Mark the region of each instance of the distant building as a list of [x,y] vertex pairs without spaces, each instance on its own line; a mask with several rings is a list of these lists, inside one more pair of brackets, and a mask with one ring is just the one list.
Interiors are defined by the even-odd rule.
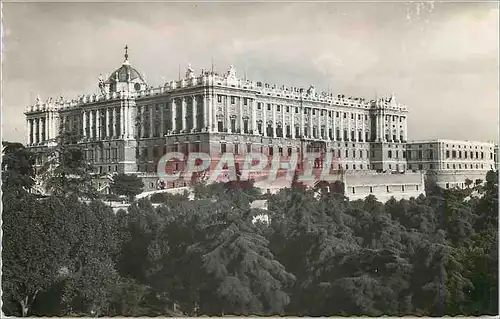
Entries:
[[[393,197],[397,200],[420,196],[421,194],[425,194],[424,176],[422,172],[388,173],[379,173],[372,171],[367,171],[363,172],[357,171],[350,171],[337,176],[330,176],[330,182],[337,180],[343,182],[344,190],[343,194],[351,200],[363,199],[369,195],[373,195],[380,201],[384,202]],[[256,187],[261,189],[262,193],[266,193],[276,194],[281,188],[291,187],[291,181],[282,178],[272,181],[262,180],[255,183]],[[316,180],[302,182],[305,186],[314,187]]]
[[427,178],[434,178],[438,185],[444,188],[451,188],[455,187],[464,188],[466,178],[474,181],[478,179],[484,179],[487,171],[496,169],[496,157],[497,147],[492,143],[472,141],[464,141],[439,139],[428,141],[411,141],[406,144],[406,159],[410,170],[426,171]]
[[[183,179],[166,184],[157,177],[157,163],[165,153],[180,152],[186,156],[192,152],[208,153],[214,161],[224,153],[232,153],[241,158],[245,153],[258,152],[270,157],[278,153],[284,162],[295,153],[302,154],[319,148],[322,153],[331,153],[334,159],[330,169],[347,172],[426,170],[429,165],[472,165],[469,169],[489,169],[489,149],[484,149],[481,160],[445,161],[446,151],[430,163],[419,159],[417,146],[407,145],[408,107],[397,102],[394,95],[372,100],[316,91],[315,87],[302,88],[251,81],[238,76],[233,65],[223,74],[205,70],[196,73],[190,64],[183,77],[155,88],[148,85],[144,76],[130,64],[127,46],[124,61],[107,79],[99,77],[95,94],[80,95],[77,99],[49,98],[43,103],[40,98],[26,109],[26,145],[36,152],[41,151],[54,144],[56,137],[62,132],[71,132],[78,137],[78,143],[84,148],[86,158],[95,168],[95,173],[100,176],[99,188],[106,189],[105,184],[110,182],[106,175],[120,172],[137,174],[143,178],[147,190],[163,187],[185,187],[191,181]],[[185,163],[180,160],[168,162],[167,170],[182,171]],[[407,163],[406,155],[408,150],[417,152]],[[429,146],[437,156],[441,149]]]

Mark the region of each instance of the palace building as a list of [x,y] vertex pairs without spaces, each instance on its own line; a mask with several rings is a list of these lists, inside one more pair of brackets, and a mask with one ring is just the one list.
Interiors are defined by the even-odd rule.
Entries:
[[[406,152],[408,111],[406,106],[397,102],[394,95],[373,100],[336,95],[326,92],[317,92],[314,86],[307,88],[290,87],[246,80],[239,77],[232,65],[223,75],[210,71],[197,72],[189,65],[183,79],[168,82],[159,87],[149,86],[139,71],[130,64],[128,50],[126,46],[124,63],[106,79],[99,77],[97,93],[81,96],[76,99],[50,98],[43,102],[38,97],[36,104],[29,106],[25,112],[27,128],[27,145],[35,151],[40,151],[56,142],[55,138],[62,132],[70,132],[78,136],[79,142],[85,149],[87,160],[92,163],[99,175],[121,172],[138,174],[145,179],[147,188],[155,188],[158,181],[156,164],[159,158],[167,152],[198,152],[209,153],[213,159],[226,152],[241,155],[251,152],[259,152],[271,156],[279,153],[285,160],[295,152],[302,153],[320,145],[323,152],[331,152],[335,159],[331,169],[341,171],[403,172],[408,170]],[[189,181],[180,181],[170,186],[184,186]],[[181,163],[175,163],[175,169],[182,170]]]

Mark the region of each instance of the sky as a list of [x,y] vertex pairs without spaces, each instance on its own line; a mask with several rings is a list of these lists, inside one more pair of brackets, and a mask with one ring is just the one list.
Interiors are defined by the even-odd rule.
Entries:
[[71,99],[83,94],[97,93],[98,76],[109,74],[119,67],[123,60],[124,46],[128,44],[130,63],[146,76],[147,84],[156,86],[178,78],[179,66],[183,75],[189,62],[196,72],[211,68],[212,60],[218,73],[226,72],[231,64],[235,67],[237,76],[273,84],[306,87],[314,84],[318,90],[370,99],[394,93],[398,101],[409,106],[408,133],[410,141],[441,138],[498,142],[499,108],[499,8],[496,2],[461,3],[439,2],[397,2],[235,3],[206,2],[199,1],[187,3],[3,3],[2,88],[2,140],[25,141],[25,107],[35,103],[38,94],[44,102],[48,97]]

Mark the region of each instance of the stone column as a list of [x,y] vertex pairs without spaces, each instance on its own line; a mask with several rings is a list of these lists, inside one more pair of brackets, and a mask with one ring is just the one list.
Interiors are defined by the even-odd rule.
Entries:
[[118,131],[117,112],[117,108],[115,107],[114,106],[112,111],[113,115],[113,127],[112,125],[113,134],[112,132],[113,138],[118,138]]
[[312,138],[313,136],[313,110],[314,109],[310,108],[309,117],[309,138]]
[[388,123],[389,127],[389,141],[391,142],[395,142],[395,140],[393,138],[393,123],[394,125],[393,119],[393,115],[388,115],[390,116],[389,119]]
[[88,135],[87,128],[87,119],[86,115],[87,113],[86,111],[82,111],[82,121],[83,125],[82,123],[83,129],[83,137],[86,139]]
[[139,122],[138,125],[138,138],[143,138],[145,133],[144,120],[145,108],[147,107],[144,105],[143,104],[140,108],[140,110],[137,117]]
[[351,141],[351,137],[352,123],[351,118],[352,114],[351,112],[347,112],[347,140],[350,141]]
[[[126,138],[129,139],[134,136],[133,133],[135,129],[134,127],[135,123],[135,116],[133,116],[133,110],[127,102],[127,104],[125,108],[125,119],[126,123],[125,127],[126,133]],[[132,107],[135,108],[135,107],[136,106]]]
[[276,137],[276,132],[277,120],[276,115],[277,105],[273,103],[271,104],[272,120],[272,137]]
[[101,139],[100,124],[100,110],[98,110],[100,109],[96,110],[96,137],[97,139]]
[[253,98],[250,103],[251,103],[252,110],[251,108],[252,114],[252,130],[254,135],[258,135],[257,120],[257,116],[256,112],[257,108],[257,103]]
[[319,139],[324,139],[322,135],[321,137],[321,117],[322,109],[318,109],[317,112],[318,110],[318,119],[317,123],[318,123],[317,135]]
[[197,96],[195,95],[196,96],[192,96],[192,113],[193,111],[192,117],[193,125],[192,130],[193,132],[197,130],[198,126],[197,120],[198,122],[197,114],[198,116],[197,107]]
[[30,141],[30,121],[32,120],[28,119],[26,121],[26,129],[25,133],[26,133],[25,139],[25,143],[26,145],[30,145],[31,144]]
[[381,133],[382,141],[387,142],[388,142],[386,138],[386,121],[385,116],[386,116],[385,112],[382,112],[381,121]]
[[93,115],[93,110],[89,110],[88,113],[88,117],[89,135],[89,139],[93,139],[93,130],[92,132],[94,118]]
[[154,132],[156,129],[155,125],[156,121],[154,119],[156,111],[156,106],[153,104],[149,106],[149,119],[150,125],[149,136],[150,138],[154,137]]
[[211,131],[216,132],[218,132],[218,128],[217,111],[217,105],[214,106],[214,98],[212,94],[209,94],[209,106],[208,104],[210,122],[211,126]]
[[208,104],[208,97],[205,93],[203,96],[202,94],[203,112],[203,122],[202,120],[203,126],[203,131],[210,131],[211,127],[210,122],[209,124],[210,117],[209,119]]
[[[340,133],[340,141],[344,141],[344,114],[346,114],[345,112],[341,112],[340,117],[339,125]],[[347,115],[346,116],[347,118]]]
[[105,109],[106,124],[105,133],[105,137],[108,138],[110,137],[110,132],[109,128],[110,124],[110,109],[108,108]]
[[42,117],[38,118],[38,143],[42,143],[43,141],[43,134],[42,134],[44,130],[44,125]]
[[285,122],[285,116],[286,106],[284,105],[282,105],[282,136],[285,137],[286,137],[286,126],[287,126]]
[[125,100],[121,102],[120,113],[120,129],[119,136],[122,138],[126,138],[127,125],[126,116],[126,102]]
[[305,125],[304,112],[305,108],[301,107],[300,109],[299,107],[300,117],[300,134],[303,139],[304,136],[304,131]]
[[363,142],[367,142],[366,139],[366,127],[365,114],[362,114],[361,117],[362,117],[361,121],[362,127],[362,140]]
[[240,96],[238,97],[239,101],[239,108],[238,112],[239,126],[240,133],[243,133],[244,129],[243,112],[243,99],[245,98]]
[[160,106],[160,124],[159,135],[160,137],[164,137],[165,133],[164,125],[165,123],[165,114],[166,104],[161,103]]
[[407,141],[408,134],[407,129],[407,117],[405,117],[407,116],[403,117],[403,135],[404,141]]
[[328,110],[326,110],[325,128],[325,139],[329,141],[330,140],[330,133],[329,135],[330,129],[330,119],[329,115],[330,111]]
[[332,131],[333,129],[332,136],[334,141],[336,141],[337,137],[336,126],[336,111],[332,111]]
[[263,136],[266,137],[267,137],[267,126],[268,128],[267,119],[267,107],[264,102],[263,105],[263,109],[262,107],[263,113]]
[[182,110],[181,108],[182,116],[182,131],[186,131],[188,129],[187,126],[187,110],[186,99],[187,98],[183,97],[181,99],[181,104]]
[[58,113],[53,113],[52,125],[53,129],[53,138],[59,137],[58,136],[60,132],[59,127],[60,129],[60,117]]
[[45,137],[45,141],[49,139],[50,130],[49,132],[49,130],[50,126],[48,125],[49,121],[49,115],[47,111],[44,115],[44,125]]
[[354,137],[354,141],[359,142],[358,124],[358,115],[360,114],[355,112],[354,115],[354,126],[355,132]]
[[229,110],[230,110],[229,104],[229,100],[228,96],[225,96],[224,110],[225,112],[225,119],[227,131],[228,133],[232,133],[231,126],[231,121],[230,114]]
[[171,101],[171,117],[172,129],[172,133],[175,133],[177,129],[176,121],[177,115],[177,107],[175,98],[174,97]]

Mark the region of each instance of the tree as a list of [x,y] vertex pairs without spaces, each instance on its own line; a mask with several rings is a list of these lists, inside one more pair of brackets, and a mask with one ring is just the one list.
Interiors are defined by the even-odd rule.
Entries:
[[466,179],[464,183],[467,188],[468,188],[474,183],[471,179],[467,178]]
[[137,175],[131,174],[120,173],[114,176],[113,175],[113,180],[110,186],[111,191],[115,194],[127,196],[128,200],[131,202],[134,200],[135,196],[142,193],[144,188],[144,184],[142,180]]
[[2,167],[2,187],[4,192],[8,191],[7,188],[14,193],[29,191],[34,184],[35,170],[34,166],[35,162],[35,155],[27,149],[20,143],[15,143],[3,141],[2,143],[3,147],[2,154],[3,152]]
[[99,197],[93,182],[94,170],[92,165],[86,161],[82,145],[77,143],[77,137],[69,133],[63,133],[56,138],[56,145],[48,147],[48,149],[40,155],[46,158],[46,159],[40,171],[40,176],[43,182],[45,190],[50,194],[57,196],[66,196],[75,195],[81,198],[94,199]]
[[4,312],[9,315],[20,316],[26,316],[30,314],[32,305],[39,294],[64,278],[61,272],[68,263],[70,247],[69,240],[69,233],[64,231],[66,227],[65,217],[61,216],[62,204],[55,197],[43,201],[37,200],[32,194],[25,194],[15,200],[3,200],[3,224],[2,255],[3,267],[2,280],[4,307]]

